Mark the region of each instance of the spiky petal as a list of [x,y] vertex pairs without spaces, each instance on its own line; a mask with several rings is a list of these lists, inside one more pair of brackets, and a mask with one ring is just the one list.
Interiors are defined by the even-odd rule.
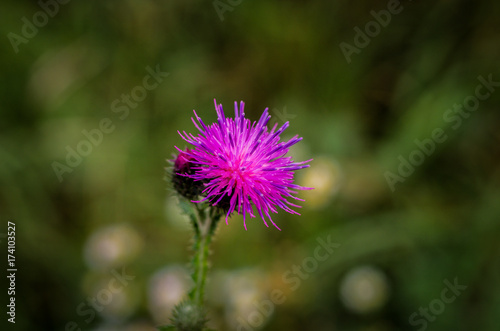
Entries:
[[185,132],[179,133],[185,141],[194,147],[190,150],[183,151],[176,147],[181,152],[186,153],[193,164],[194,174],[187,175],[192,179],[203,182],[204,188],[202,193],[203,199],[194,202],[203,202],[208,200],[214,207],[224,203],[227,207],[226,224],[230,214],[235,211],[243,216],[246,230],[246,216],[255,217],[254,208],[267,227],[266,216],[275,227],[280,228],[271,220],[270,212],[276,213],[279,207],[289,213],[301,215],[289,207],[301,207],[290,202],[287,198],[303,201],[291,194],[297,194],[296,190],[312,189],[293,184],[294,171],[308,167],[307,162],[312,161],[293,162],[292,158],[286,156],[290,147],[303,139],[296,136],[287,141],[280,141],[280,135],[289,127],[289,122],[284,123],[278,130],[277,123],[269,131],[267,124],[271,118],[266,107],[258,122],[252,122],[244,117],[244,102],[235,103],[235,118],[226,118],[221,104],[217,105],[214,101],[218,117],[217,122],[207,126],[194,110],[192,121],[200,133],[196,136]]

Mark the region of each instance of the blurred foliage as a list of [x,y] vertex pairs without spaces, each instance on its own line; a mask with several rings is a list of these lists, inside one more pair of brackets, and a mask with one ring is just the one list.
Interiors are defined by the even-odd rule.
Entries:
[[[300,134],[305,139],[291,152],[298,159],[314,158],[310,168],[297,173],[298,182],[318,188],[301,194],[306,200],[299,216],[280,213],[274,219],[283,231],[265,227],[261,220],[253,218],[245,232],[240,216],[231,218],[228,225],[221,222],[213,248],[209,303],[213,329],[234,330],[237,317],[247,318],[257,309],[251,300],[266,300],[278,288],[287,298],[259,323],[266,330],[497,330],[500,316],[500,204],[500,133],[499,90],[480,102],[476,111],[465,114],[457,128],[443,117],[448,109],[474,95],[479,76],[500,81],[499,3],[494,1],[402,1],[402,10],[347,62],[339,45],[344,42],[354,45],[357,26],[362,30],[374,18],[370,11],[387,10],[388,2],[310,1],[220,1],[231,9],[219,14],[211,1],[123,1],[51,2],[53,16],[15,51],[8,34],[22,35],[23,24],[43,9],[35,0],[3,3],[1,52],[0,197],[1,234],[7,232],[7,219],[16,221],[17,249],[16,330],[71,330],[73,323],[83,330],[149,330],[168,321],[168,300],[177,300],[186,287],[184,276],[191,233],[164,181],[166,162],[177,147],[185,145],[176,130],[196,132],[190,120],[194,108],[207,124],[216,119],[212,98],[223,104],[229,115],[234,101],[245,100],[247,117],[255,120],[269,106],[274,122],[292,121],[286,135]],[[387,170],[397,175],[401,156],[405,159],[418,148],[414,141],[429,139],[436,127],[448,135],[403,182],[396,183],[394,193],[386,181]],[[88,139],[82,132],[96,130],[107,117],[114,127],[59,181],[53,167],[54,162],[66,163],[67,152]],[[320,237],[341,245],[301,281],[296,291],[286,280],[294,266],[310,262]],[[440,312],[425,326],[409,322],[412,314],[440,299],[446,281],[468,286],[453,302],[429,309]],[[148,73],[147,67],[170,73],[139,102],[117,113],[116,106],[125,106],[122,95],[132,93]],[[111,280],[124,271],[130,278],[117,293],[111,292]],[[100,294],[106,305],[91,308],[86,299]],[[352,309],[357,301],[366,308]]]

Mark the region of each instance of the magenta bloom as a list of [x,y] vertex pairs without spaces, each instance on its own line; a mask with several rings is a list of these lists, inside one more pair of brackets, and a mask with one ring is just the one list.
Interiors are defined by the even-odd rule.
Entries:
[[303,139],[296,136],[286,142],[280,142],[280,135],[289,125],[288,121],[277,130],[277,124],[269,131],[266,125],[271,117],[266,108],[258,122],[252,122],[244,117],[244,103],[240,101],[240,107],[235,101],[235,118],[226,118],[221,105],[214,100],[218,118],[217,122],[207,126],[194,111],[197,122],[192,118],[194,125],[201,132],[196,136],[185,132],[179,133],[185,141],[194,146],[191,150],[187,149],[183,151],[176,147],[179,152],[193,164],[191,168],[194,173],[184,175],[203,185],[202,195],[203,199],[197,202],[209,201],[212,206],[226,205],[223,209],[227,210],[226,223],[229,215],[234,211],[243,215],[245,230],[247,212],[251,217],[255,217],[254,208],[267,226],[265,215],[277,229],[281,229],[271,220],[270,212],[277,213],[278,207],[290,213],[299,214],[289,207],[301,207],[290,202],[287,198],[304,201],[292,195],[298,190],[310,189],[293,184],[294,171],[310,166],[305,164],[311,160],[300,162],[293,162],[291,157],[286,157],[289,147]]

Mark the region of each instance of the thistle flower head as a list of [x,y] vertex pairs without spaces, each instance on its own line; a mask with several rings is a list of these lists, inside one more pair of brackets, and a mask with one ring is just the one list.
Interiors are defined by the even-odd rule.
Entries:
[[174,171],[177,173],[185,173],[189,172],[192,165],[191,162],[194,159],[187,154],[191,151],[187,148],[185,151],[181,151],[174,161]]
[[212,206],[224,208],[226,215],[226,225],[229,215],[234,211],[243,215],[245,230],[247,213],[251,218],[258,214],[267,226],[266,217],[276,228],[280,228],[271,220],[270,212],[277,213],[278,207],[290,213],[301,215],[289,207],[301,208],[286,199],[288,198],[303,201],[293,195],[299,190],[310,189],[294,184],[294,171],[300,169],[308,167],[307,162],[312,161],[295,162],[286,155],[290,147],[303,139],[296,136],[287,141],[280,141],[280,135],[289,127],[289,122],[284,123],[279,129],[276,123],[269,131],[267,124],[271,118],[266,107],[258,122],[252,122],[244,117],[244,102],[235,103],[235,118],[225,118],[222,106],[217,104],[214,100],[218,117],[217,122],[207,126],[194,110],[195,119],[191,119],[199,132],[197,136],[185,132],[179,133],[185,141],[194,146],[190,149],[183,151],[176,147],[180,153],[175,163],[181,166],[185,160],[189,160],[191,172],[187,172],[183,175],[203,185],[203,189],[201,193],[202,199],[194,202],[201,202],[208,201]]
[[196,181],[188,176],[195,174],[195,170],[192,168],[195,166],[193,157],[189,155],[190,151],[188,148],[186,150],[182,151],[177,155],[173,161],[173,165],[172,182],[174,189],[181,195],[191,200],[191,199],[195,198],[202,193],[203,187],[202,182]]

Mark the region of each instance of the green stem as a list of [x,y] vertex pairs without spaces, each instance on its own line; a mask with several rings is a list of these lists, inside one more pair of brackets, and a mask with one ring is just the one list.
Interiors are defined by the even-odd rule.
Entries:
[[194,256],[192,261],[193,267],[193,273],[192,278],[194,282],[194,287],[189,294],[189,296],[193,303],[202,306],[204,297],[204,287],[205,287],[208,270],[208,262],[209,248],[216,225],[220,215],[212,212],[200,206],[201,207],[197,207],[198,216],[194,225],[195,232],[194,245]]
[[206,326],[207,319],[205,310],[203,306],[204,292],[208,270],[208,265],[209,247],[218,222],[221,216],[221,211],[206,204],[192,204],[182,198],[179,202],[183,211],[189,218],[193,226],[194,234],[194,241],[193,246],[194,254],[192,260],[192,277],[194,284],[188,295],[189,299],[182,302],[174,308],[173,313],[172,324],[158,327],[162,331],[184,330],[195,331],[207,331]]

